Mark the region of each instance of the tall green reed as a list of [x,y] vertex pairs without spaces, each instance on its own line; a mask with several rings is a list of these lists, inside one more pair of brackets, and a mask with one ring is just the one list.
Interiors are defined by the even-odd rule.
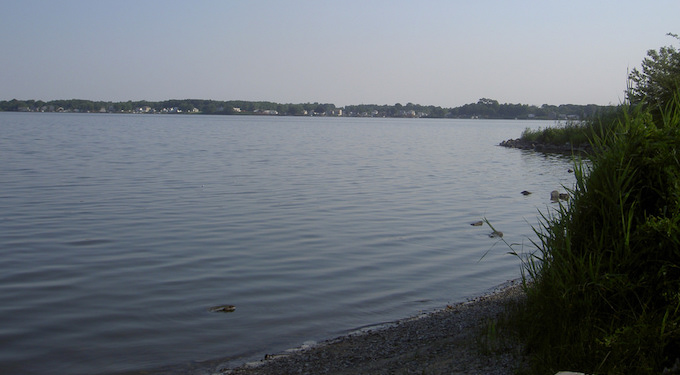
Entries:
[[559,145],[570,144],[576,146],[587,144],[598,134],[602,132],[603,128],[607,128],[613,124],[613,119],[620,116],[621,108],[618,108],[601,112],[598,117],[581,121],[567,121],[562,123],[558,122],[554,126],[550,127],[534,129],[526,128],[522,133],[520,137],[524,141]]
[[590,141],[595,151],[589,156],[590,166],[577,162],[575,170],[576,184],[570,191],[571,199],[551,212],[541,215],[541,225],[535,229],[538,239],[534,244],[538,250],[522,257],[523,272],[527,293],[527,303],[519,318],[519,324],[529,346],[537,373],[569,369],[593,373],[658,373],[680,356],[680,159],[676,148],[680,146],[680,101],[676,100],[665,111],[661,121],[655,121],[645,109],[626,108],[608,124],[602,120],[591,128]]

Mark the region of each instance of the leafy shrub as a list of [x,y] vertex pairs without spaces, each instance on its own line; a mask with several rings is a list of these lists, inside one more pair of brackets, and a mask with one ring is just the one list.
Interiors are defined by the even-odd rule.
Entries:
[[[641,104],[657,115],[671,103],[673,96],[680,88],[680,51],[676,50],[673,46],[662,47],[658,50],[649,50],[641,65],[641,70],[633,69],[629,76],[630,87],[627,91],[627,96],[630,103],[636,105]],[[668,35],[680,40],[679,36],[668,32]]]

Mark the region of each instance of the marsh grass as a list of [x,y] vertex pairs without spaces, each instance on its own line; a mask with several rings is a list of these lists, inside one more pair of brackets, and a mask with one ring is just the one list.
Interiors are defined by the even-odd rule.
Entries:
[[541,128],[534,130],[527,128],[522,132],[521,139],[531,142],[536,142],[540,143],[561,145],[566,144],[580,145],[588,142],[587,134],[589,133],[589,122],[583,123],[570,121],[562,124],[556,124],[556,126],[552,127]]
[[680,357],[680,153],[680,101],[676,100],[666,108],[661,121],[655,121],[648,112],[638,108],[623,108],[619,115],[593,127],[589,135],[594,151],[589,157],[590,166],[577,162],[575,166],[576,184],[570,192],[572,199],[559,205],[554,211],[541,215],[541,224],[534,229],[538,237],[534,244],[537,250],[529,254],[512,253],[521,258],[527,302],[516,310],[512,320],[526,343],[535,373],[542,374],[568,369],[594,374],[658,374]]
[[600,134],[608,132],[610,127],[614,124],[616,119],[622,116],[622,109],[618,108],[613,110],[601,113],[598,117],[584,121],[574,121],[558,122],[552,127],[534,129],[526,128],[522,133],[520,139],[529,142],[558,145],[570,144],[576,146],[587,145]]

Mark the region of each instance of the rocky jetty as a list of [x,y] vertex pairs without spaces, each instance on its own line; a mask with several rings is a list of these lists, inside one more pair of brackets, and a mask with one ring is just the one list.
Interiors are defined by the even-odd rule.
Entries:
[[559,145],[555,144],[534,142],[523,140],[519,138],[517,139],[511,139],[501,142],[499,145],[504,147],[521,149],[526,150],[531,150],[540,152],[568,154],[577,153],[588,153],[592,150],[590,144],[573,145],[569,143]]

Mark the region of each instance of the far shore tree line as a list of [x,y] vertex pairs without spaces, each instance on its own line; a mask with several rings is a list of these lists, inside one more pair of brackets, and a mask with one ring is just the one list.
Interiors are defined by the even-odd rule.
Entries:
[[539,107],[534,105],[501,103],[493,99],[483,98],[476,102],[453,108],[446,108],[430,105],[429,106],[410,103],[405,104],[383,105],[370,104],[350,105],[341,108],[329,103],[320,103],[284,104],[266,101],[224,101],[192,99],[156,101],[130,101],[122,102],[96,101],[77,99],[44,101],[38,100],[18,100],[0,101],[0,111],[25,112],[111,113],[187,114],[236,115],[318,116],[371,117],[440,118],[528,119],[571,120],[580,120],[592,117],[603,110],[614,108],[613,106],[563,104],[558,106],[545,104]]

